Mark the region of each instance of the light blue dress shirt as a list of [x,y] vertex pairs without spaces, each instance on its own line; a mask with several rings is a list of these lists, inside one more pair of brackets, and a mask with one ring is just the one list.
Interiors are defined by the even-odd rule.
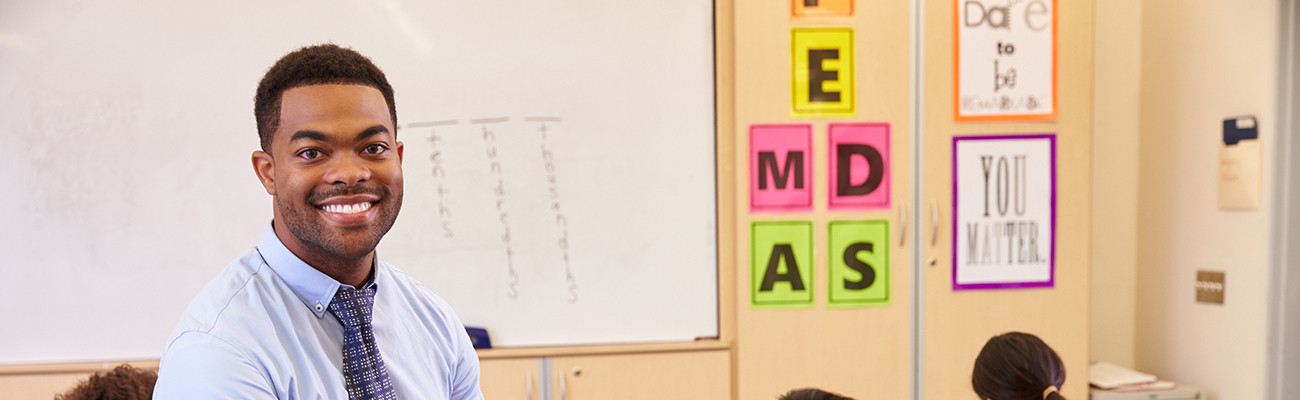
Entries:
[[[300,260],[283,245],[269,226],[258,245],[230,264],[196,296],[173,331],[162,358],[154,398],[162,400],[175,399],[348,399],[342,363],[343,327],[327,307],[341,284]],[[479,386],[479,362],[463,325],[448,304],[403,272],[376,258],[371,284],[376,286],[372,326],[375,339],[397,395],[402,400],[431,399],[475,400],[483,398]]]

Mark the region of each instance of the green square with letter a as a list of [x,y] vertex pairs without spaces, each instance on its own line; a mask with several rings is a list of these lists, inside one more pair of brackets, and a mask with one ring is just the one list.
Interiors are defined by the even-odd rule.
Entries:
[[805,308],[814,306],[813,273],[813,223],[809,221],[768,221],[766,222],[753,222],[751,226],[751,308]]

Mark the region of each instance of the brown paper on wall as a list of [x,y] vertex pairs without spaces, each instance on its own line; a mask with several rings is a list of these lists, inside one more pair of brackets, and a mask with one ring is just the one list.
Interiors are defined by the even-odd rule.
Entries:
[[1236,145],[1221,145],[1219,156],[1218,201],[1219,209],[1230,209],[1253,210],[1258,209],[1261,204],[1261,186],[1262,182],[1261,171],[1261,145],[1259,139],[1239,141]]

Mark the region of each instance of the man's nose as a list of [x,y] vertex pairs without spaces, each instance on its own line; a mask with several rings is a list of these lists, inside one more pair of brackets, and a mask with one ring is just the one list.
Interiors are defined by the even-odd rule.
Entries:
[[343,155],[334,157],[330,168],[325,177],[325,181],[335,184],[353,185],[368,180],[371,175],[371,171],[362,159],[355,154],[347,153]]

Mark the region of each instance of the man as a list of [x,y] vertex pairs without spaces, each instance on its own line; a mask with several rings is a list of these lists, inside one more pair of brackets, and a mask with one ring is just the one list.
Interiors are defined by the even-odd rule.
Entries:
[[155,396],[160,399],[481,399],[478,360],[461,322],[445,302],[407,275],[376,257],[375,247],[394,222],[403,200],[402,143],[396,140],[396,116],[392,89],[382,72],[365,57],[349,49],[331,45],[305,47],[283,57],[264,75],[256,94],[254,108],[262,149],[252,154],[253,169],[273,201],[274,218],[258,245],[230,264],[194,298],[174,330],[162,358]]

